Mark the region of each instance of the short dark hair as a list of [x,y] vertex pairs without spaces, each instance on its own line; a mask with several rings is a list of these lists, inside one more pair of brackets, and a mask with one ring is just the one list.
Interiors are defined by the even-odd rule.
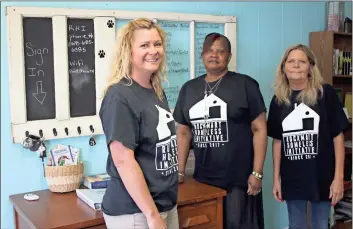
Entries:
[[207,51],[217,39],[222,38],[226,41],[228,52],[231,53],[231,44],[228,38],[225,36],[221,34],[217,33],[213,32],[215,33],[210,33],[207,35],[206,36],[203,45],[203,49],[201,54],[203,55],[205,51]]

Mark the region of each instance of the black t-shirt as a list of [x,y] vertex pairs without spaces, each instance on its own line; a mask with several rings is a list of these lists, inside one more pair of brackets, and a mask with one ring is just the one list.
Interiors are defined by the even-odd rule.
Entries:
[[141,168],[152,197],[159,211],[167,211],[173,208],[177,202],[178,176],[178,165],[175,124],[166,99],[164,94],[164,100],[160,102],[153,89],[144,88],[134,81],[129,87],[125,82],[121,82],[112,86],[107,92],[102,102],[100,113],[103,129],[106,136],[107,144],[109,153],[106,166],[107,172],[111,177],[109,184],[103,199],[102,210],[106,215],[116,215],[140,213],[141,211],[130,196],[125,187],[113,161],[109,147],[110,143],[115,140],[120,142],[126,147],[134,151],[135,159]]
[[282,189],[282,195],[285,200],[305,200],[316,201],[329,199],[329,188],[334,178],[335,164],[335,158],[333,138],[348,127],[349,124],[337,95],[331,85],[325,84],[323,87],[323,93],[314,106],[308,106],[303,103],[296,102],[296,98],[300,91],[293,91],[290,99],[292,105],[279,105],[275,100],[275,95],[272,99],[267,122],[268,136],[281,140],[281,163],[280,170]]
[[[249,76],[229,71],[221,80],[215,93],[208,96],[205,101],[204,94],[206,83],[204,75],[189,81],[184,84],[180,91],[177,103],[173,114],[176,122],[189,126],[192,130],[193,136],[192,145],[195,156],[195,167],[194,178],[201,182],[224,188],[239,186],[247,187],[247,180],[253,169],[253,135],[251,129],[251,122],[258,117],[258,115],[266,110],[262,96],[257,82]],[[205,113],[209,115],[206,126],[204,117]],[[215,82],[209,86],[213,87],[218,82]]]

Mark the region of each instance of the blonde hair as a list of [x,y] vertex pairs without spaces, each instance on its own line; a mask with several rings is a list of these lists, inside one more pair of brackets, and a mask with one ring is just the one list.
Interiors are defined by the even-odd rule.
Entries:
[[[134,20],[133,20],[119,30],[116,43],[116,47],[115,54],[112,65],[111,72],[108,78],[106,88],[105,86],[104,95],[105,95],[110,87],[115,84],[119,83],[124,78],[128,80],[130,86],[133,82],[130,76],[131,66],[132,60],[131,62],[132,45],[134,37],[134,31],[142,29],[156,29],[158,32],[161,38],[163,49],[166,50],[166,33],[162,30],[158,24],[149,19],[145,18],[139,18]],[[151,83],[154,90],[159,99],[163,101],[163,91],[161,81],[166,81],[166,56],[165,54],[161,57],[162,59],[159,67],[156,72],[152,74],[151,79]]]
[[275,81],[274,88],[274,93],[278,104],[283,104],[290,105],[290,97],[292,93],[287,77],[284,71],[285,63],[291,51],[296,50],[300,50],[304,52],[309,60],[310,66],[308,78],[309,78],[308,86],[298,94],[296,100],[310,106],[316,104],[318,97],[322,95],[323,89],[322,85],[324,82],[319,69],[317,65],[317,60],[313,52],[306,46],[301,44],[298,44],[287,48],[277,68]]

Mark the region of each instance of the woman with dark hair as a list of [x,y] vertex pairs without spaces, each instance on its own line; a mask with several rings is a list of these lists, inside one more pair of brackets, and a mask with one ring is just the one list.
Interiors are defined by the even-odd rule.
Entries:
[[263,167],[267,145],[266,116],[266,108],[257,81],[246,75],[228,71],[228,64],[231,58],[231,44],[226,36],[216,33],[212,33],[206,36],[203,46],[202,59],[207,73],[185,83],[181,89],[174,112],[174,119],[178,124],[177,137],[179,165],[179,182],[183,181],[185,167],[191,144],[195,155],[195,168],[194,177],[197,181],[222,188],[228,191],[224,201],[224,228],[231,229],[264,229],[261,191]]

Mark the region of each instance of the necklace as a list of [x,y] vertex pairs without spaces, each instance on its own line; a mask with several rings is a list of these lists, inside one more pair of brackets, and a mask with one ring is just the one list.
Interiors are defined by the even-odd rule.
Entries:
[[218,88],[219,85],[223,77],[219,79],[217,83],[213,86],[211,87],[208,81],[205,79],[206,84],[205,87],[205,92],[207,92],[207,90],[206,85],[207,85],[209,89],[208,93],[210,94],[215,93]]
[[[207,134],[207,127],[209,115],[209,110],[207,102],[207,99],[208,95],[214,94],[218,88],[219,85],[223,77],[221,77],[216,84],[212,87],[209,84],[205,78],[205,82],[204,99],[204,105],[205,103],[204,110],[204,122],[202,131],[204,136]],[[209,91],[207,90],[209,87]]]

